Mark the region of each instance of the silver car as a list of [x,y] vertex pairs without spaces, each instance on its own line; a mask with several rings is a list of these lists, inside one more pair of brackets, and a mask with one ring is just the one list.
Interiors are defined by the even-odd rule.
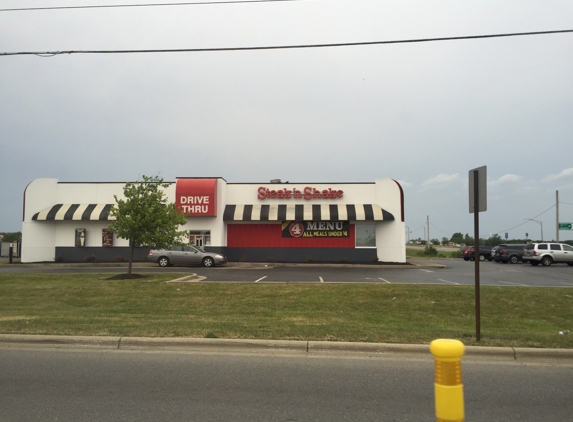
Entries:
[[525,262],[529,261],[531,265],[536,266],[540,263],[544,266],[549,266],[553,263],[566,263],[570,266],[573,266],[573,247],[567,244],[553,243],[533,243],[525,246],[523,254],[523,261]]
[[216,265],[223,265],[227,264],[227,257],[221,254],[212,252],[208,252],[196,246],[173,246],[168,249],[160,250],[150,250],[146,260],[158,263],[160,267],[165,267],[173,265],[190,266],[196,266],[201,265],[205,267],[212,267]]

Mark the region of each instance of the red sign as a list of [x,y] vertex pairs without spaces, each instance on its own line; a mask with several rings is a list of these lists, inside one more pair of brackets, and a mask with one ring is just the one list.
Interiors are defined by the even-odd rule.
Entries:
[[344,192],[341,190],[334,190],[331,188],[321,190],[311,187],[305,187],[302,191],[296,188],[290,189],[285,188],[276,190],[273,190],[262,186],[258,188],[258,199],[261,200],[278,198],[283,199],[291,199],[291,198],[308,200],[317,199],[331,199],[342,198]]
[[177,179],[176,186],[176,206],[187,216],[217,216],[217,179]]

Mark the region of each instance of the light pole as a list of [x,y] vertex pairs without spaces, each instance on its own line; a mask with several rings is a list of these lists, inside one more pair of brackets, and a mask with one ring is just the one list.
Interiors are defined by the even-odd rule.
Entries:
[[541,227],[541,240],[543,243],[543,226],[542,221],[531,219],[525,219],[523,220],[533,221],[539,223]]

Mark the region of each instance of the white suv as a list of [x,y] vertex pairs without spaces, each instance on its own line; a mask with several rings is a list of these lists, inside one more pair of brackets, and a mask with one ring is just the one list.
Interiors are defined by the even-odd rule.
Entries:
[[522,260],[525,262],[529,261],[531,265],[536,266],[540,263],[544,266],[549,266],[553,263],[566,263],[570,266],[573,266],[573,247],[567,244],[557,243],[532,243],[525,246]]

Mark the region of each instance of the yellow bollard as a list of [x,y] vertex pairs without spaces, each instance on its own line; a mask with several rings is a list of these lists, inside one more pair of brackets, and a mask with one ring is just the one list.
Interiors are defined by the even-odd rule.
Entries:
[[461,364],[461,358],[465,350],[464,344],[457,340],[445,339],[438,339],[431,342],[430,346],[430,350],[434,357],[435,363],[435,400],[436,422],[464,422],[464,403]]

